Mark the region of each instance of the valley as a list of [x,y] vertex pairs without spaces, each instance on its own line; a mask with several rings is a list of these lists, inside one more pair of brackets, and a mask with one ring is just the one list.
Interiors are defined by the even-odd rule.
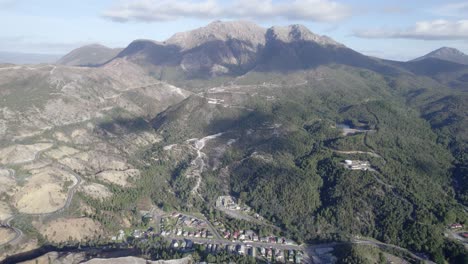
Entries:
[[[300,25],[265,28],[246,22],[216,22],[194,31],[177,34],[165,42],[137,40],[121,51],[92,46],[75,52],[56,65],[0,66],[0,258],[8,263],[20,256],[52,254],[62,247],[84,254],[83,259],[98,256],[110,248],[128,250],[133,255],[153,260],[192,257],[197,261],[219,262],[342,263],[346,259],[360,260],[381,259],[413,263],[458,263],[466,258],[467,239],[462,236],[468,223],[466,208],[466,155],[467,91],[461,76],[467,67],[459,64],[450,76],[440,71],[432,77],[418,72],[414,63],[393,62],[365,56],[327,37],[317,35]],[[85,55],[87,49],[102,50],[102,55],[92,60]],[[432,58],[419,60],[417,64],[434,63]],[[100,253],[80,252],[81,247],[93,249]],[[457,78],[452,87],[449,78]]]

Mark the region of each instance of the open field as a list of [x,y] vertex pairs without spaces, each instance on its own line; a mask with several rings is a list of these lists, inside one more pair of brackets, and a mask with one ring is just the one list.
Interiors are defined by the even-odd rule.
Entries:
[[0,245],[5,243],[9,241],[15,237],[15,232],[8,228],[0,228]]
[[131,185],[129,181],[129,179],[135,179],[139,177],[140,175],[140,171],[136,169],[127,169],[129,170],[121,171],[104,171],[96,175],[97,179],[101,180],[114,184],[124,187],[130,186]]
[[79,191],[83,192],[86,195],[94,199],[105,199],[111,197],[112,195],[111,191],[105,186],[101,184],[95,183],[90,183],[80,186],[80,187]]
[[70,218],[68,219],[64,218],[55,220],[54,220],[38,228],[40,233],[45,236],[47,236],[50,241],[57,242],[62,242],[71,239],[80,241],[87,238],[91,238],[96,237],[102,234],[102,229],[100,224],[96,222],[89,218]]
[[28,178],[26,183],[20,187],[14,198],[14,205],[21,213],[37,214],[53,212],[61,208],[65,205],[67,198],[67,189],[65,186],[67,182],[71,184],[76,179],[70,174],[62,170],[48,166],[46,167],[29,171],[33,175]]
[[50,143],[36,143],[38,144],[26,145],[14,145],[1,149],[0,150],[0,163],[5,164],[15,164],[33,161],[36,157],[39,152],[48,149],[54,145]]
[[78,150],[67,146],[60,146],[60,147],[47,151],[45,154],[50,157],[57,160],[67,156],[73,155],[81,151]]

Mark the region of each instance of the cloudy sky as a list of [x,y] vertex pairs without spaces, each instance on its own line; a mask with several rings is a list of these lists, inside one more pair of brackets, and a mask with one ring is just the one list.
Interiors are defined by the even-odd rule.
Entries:
[[0,51],[35,53],[63,54],[79,46],[91,43],[99,43],[112,47],[124,47],[135,39],[145,39],[164,40],[176,32],[184,31],[203,26],[214,20],[252,20],[265,27],[274,25],[303,24],[315,33],[327,35],[351,48],[368,55],[397,60],[408,60],[443,46],[455,47],[468,54],[468,1],[402,0],[385,1],[365,0],[180,0],[0,0],[0,21],[2,28],[0,35]]

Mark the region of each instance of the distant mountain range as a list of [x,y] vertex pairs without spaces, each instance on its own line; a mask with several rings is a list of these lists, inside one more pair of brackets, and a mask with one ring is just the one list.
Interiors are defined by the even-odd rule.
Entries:
[[6,52],[0,51],[0,63],[24,64],[29,64],[50,63],[54,63],[59,59],[61,55],[53,54],[42,54],[28,53],[10,52]]
[[93,66],[109,63],[134,63],[143,67],[160,80],[179,80],[204,79],[219,76],[235,77],[243,75],[249,72],[263,72],[276,71],[285,72],[298,70],[311,69],[323,65],[340,64],[368,69],[384,74],[397,75],[407,73],[437,77],[440,74],[451,73],[454,77],[444,83],[452,82],[456,86],[465,85],[466,79],[468,56],[453,48],[442,48],[421,57],[408,62],[403,62],[384,60],[367,56],[348,48],[328,37],[315,34],[302,25],[293,25],[281,27],[275,26],[267,29],[247,21],[232,21],[228,22],[214,21],[206,26],[187,32],[177,33],[165,41],[161,42],[150,40],[135,40],[123,49],[111,49],[104,46],[95,44],[82,47],[71,52],[59,60],[57,64],[81,66]]

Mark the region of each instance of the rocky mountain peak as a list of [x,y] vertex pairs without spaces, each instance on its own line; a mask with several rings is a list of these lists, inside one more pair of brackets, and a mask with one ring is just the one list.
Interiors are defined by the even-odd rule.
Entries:
[[253,46],[264,45],[265,41],[265,29],[252,22],[246,21],[227,21],[225,22],[217,20],[204,27],[189,31],[175,34],[165,42],[166,44],[179,46],[184,50],[188,50],[194,48],[211,41],[227,41],[231,39],[235,39],[241,41],[246,42]]
[[270,40],[275,39],[283,42],[288,43],[299,41],[310,41],[315,42],[321,45],[343,46],[343,45],[335,41],[327,36],[318,35],[312,32],[306,27],[303,25],[297,24],[286,26],[274,26],[269,29],[266,34],[266,38]]
[[453,62],[468,65],[468,55],[465,54],[459,50],[454,48],[448,47],[442,47],[427,54],[421,57],[415,59],[412,61],[419,61],[425,59],[432,58]]
[[449,47],[442,47],[428,54],[443,56],[454,56],[452,55],[459,56],[466,56],[465,54],[457,49]]

